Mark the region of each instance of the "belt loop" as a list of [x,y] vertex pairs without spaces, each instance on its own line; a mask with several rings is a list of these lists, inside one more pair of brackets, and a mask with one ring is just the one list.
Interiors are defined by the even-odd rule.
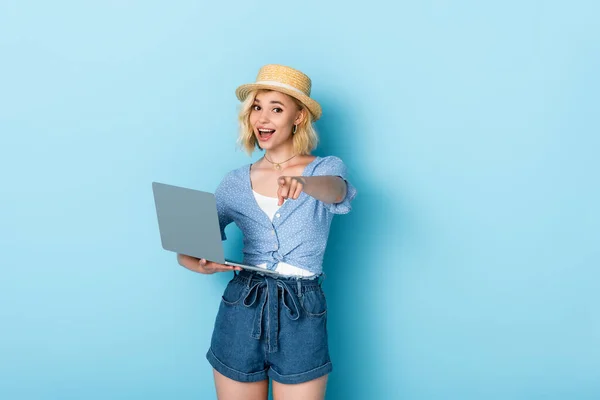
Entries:
[[302,290],[301,279],[299,278],[297,278],[297,283],[298,297],[302,297],[302,293],[301,288]]
[[326,277],[326,273],[325,275],[324,271],[318,279],[318,282],[319,286],[322,286],[322,284]]

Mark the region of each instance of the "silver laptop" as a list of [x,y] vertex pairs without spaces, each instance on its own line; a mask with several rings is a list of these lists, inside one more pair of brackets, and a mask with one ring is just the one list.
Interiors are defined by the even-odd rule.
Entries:
[[245,269],[273,275],[281,276],[281,274],[267,269],[240,263],[225,259],[216,205],[216,200],[213,193],[207,192],[156,182],[152,182],[153,191],[162,247],[166,250],[203,259],[222,264],[241,267]]

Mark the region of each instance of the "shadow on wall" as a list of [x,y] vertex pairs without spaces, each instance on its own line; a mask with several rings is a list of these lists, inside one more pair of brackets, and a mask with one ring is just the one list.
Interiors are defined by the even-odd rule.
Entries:
[[[398,252],[402,244],[405,225],[403,199],[395,197],[370,171],[361,147],[361,139],[377,140],[374,135],[369,135],[366,118],[352,108],[351,104],[343,99],[330,97],[321,100],[326,116],[318,124],[320,144],[315,154],[320,156],[333,155],[340,157],[349,168],[349,180],[358,189],[352,211],[345,215],[336,215],[333,220],[324,261],[325,280],[323,285],[327,296],[329,341],[334,371],[330,376],[327,393],[327,399],[349,399],[390,398],[388,377],[394,373],[381,373],[381,361],[389,358],[390,354],[381,332],[389,323],[394,306],[380,301],[383,296],[378,295],[383,279],[388,281],[396,276],[393,271],[401,266],[382,258],[386,254]],[[397,363],[385,361],[386,366]],[[390,338],[390,332],[386,332],[385,338]]]

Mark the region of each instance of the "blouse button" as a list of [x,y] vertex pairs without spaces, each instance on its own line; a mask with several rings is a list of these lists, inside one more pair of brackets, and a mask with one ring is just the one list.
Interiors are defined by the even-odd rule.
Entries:
[[281,215],[279,214],[281,213],[277,213],[276,216],[278,218],[280,218]]

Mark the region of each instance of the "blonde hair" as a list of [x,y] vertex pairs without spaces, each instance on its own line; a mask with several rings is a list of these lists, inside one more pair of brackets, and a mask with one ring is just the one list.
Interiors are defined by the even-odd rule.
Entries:
[[[318,146],[318,138],[317,133],[313,125],[313,117],[308,108],[295,98],[290,96],[297,105],[299,109],[303,110],[305,117],[299,125],[297,125],[296,131],[293,137],[293,146],[295,154],[307,155]],[[252,127],[250,123],[250,116],[256,95],[262,91],[269,91],[268,90],[255,90],[249,93],[246,98],[241,104],[238,117],[240,128],[238,144],[251,156],[255,149],[260,149]]]

